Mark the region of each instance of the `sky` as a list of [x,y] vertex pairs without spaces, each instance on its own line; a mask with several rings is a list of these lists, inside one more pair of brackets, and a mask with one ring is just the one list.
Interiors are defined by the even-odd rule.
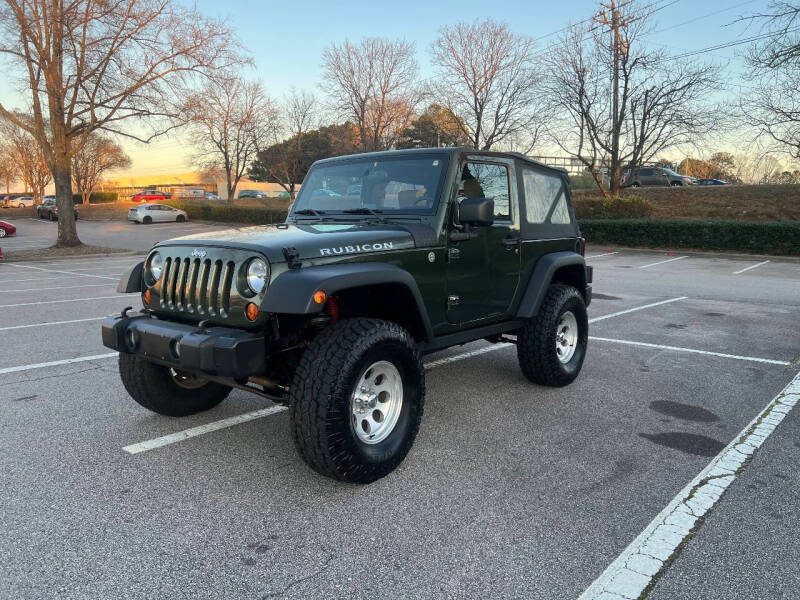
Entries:
[[[319,91],[320,57],[325,46],[332,42],[353,41],[372,36],[402,38],[415,44],[422,77],[430,75],[429,48],[440,27],[462,21],[481,20],[488,17],[508,23],[516,33],[532,36],[542,49],[558,40],[557,32],[570,24],[589,18],[598,10],[598,0],[524,1],[511,0],[439,2],[429,0],[373,1],[307,0],[293,1],[197,0],[197,8],[206,15],[227,19],[254,60],[254,67],[245,73],[250,78],[260,80],[271,97],[281,99],[291,86]],[[750,33],[745,23],[735,23],[737,18],[756,12],[767,5],[767,0],[638,0],[658,10],[653,19],[653,33],[647,37],[648,42],[675,55],[741,39]],[[131,172],[154,175],[190,171],[189,154],[179,134],[174,134],[147,145],[130,142],[124,144],[133,161]],[[704,53],[700,57],[726,66],[726,78],[734,85],[742,80],[741,53],[746,45]],[[15,95],[0,82],[0,100],[7,103]]]

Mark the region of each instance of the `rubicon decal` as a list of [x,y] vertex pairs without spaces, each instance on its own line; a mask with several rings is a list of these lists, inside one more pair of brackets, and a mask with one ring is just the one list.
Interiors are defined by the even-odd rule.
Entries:
[[392,250],[393,248],[393,242],[377,242],[358,245],[353,245],[325,248],[320,248],[320,254],[326,256],[348,254],[373,251]]

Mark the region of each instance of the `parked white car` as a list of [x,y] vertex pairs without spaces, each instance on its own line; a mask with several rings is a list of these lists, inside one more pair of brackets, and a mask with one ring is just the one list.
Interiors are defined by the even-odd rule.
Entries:
[[28,196],[13,198],[9,202],[10,206],[17,207],[21,208],[35,205],[35,198]]
[[159,204],[143,204],[129,209],[127,220],[139,223],[148,224],[156,222],[183,222],[188,221],[188,216],[186,212],[167,205]]

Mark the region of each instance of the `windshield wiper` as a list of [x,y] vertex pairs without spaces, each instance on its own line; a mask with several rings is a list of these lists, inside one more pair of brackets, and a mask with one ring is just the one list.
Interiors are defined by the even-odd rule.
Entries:
[[323,219],[322,215],[323,215],[325,211],[319,211],[311,208],[302,209],[293,211],[292,215],[303,215],[314,216],[318,218],[321,222]]
[[360,207],[362,208],[348,209],[341,211],[347,214],[360,214],[371,215],[377,218],[380,222],[385,222],[385,218],[380,215],[382,211],[378,210],[374,210],[366,207]]

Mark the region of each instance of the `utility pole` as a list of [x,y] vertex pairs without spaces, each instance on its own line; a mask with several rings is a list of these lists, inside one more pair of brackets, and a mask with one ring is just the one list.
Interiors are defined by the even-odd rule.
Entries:
[[637,18],[633,16],[622,17],[620,13],[620,7],[617,0],[610,0],[606,3],[601,3],[602,10],[594,17],[594,21],[601,25],[608,26],[611,35],[612,71],[612,130],[610,168],[610,180],[614,193],[619,182],[621,167],[619,163],[619,145],[622,125],[619,107],[619,79],[620,61],[622,57],[627,55],[627,40],[619,33]]

